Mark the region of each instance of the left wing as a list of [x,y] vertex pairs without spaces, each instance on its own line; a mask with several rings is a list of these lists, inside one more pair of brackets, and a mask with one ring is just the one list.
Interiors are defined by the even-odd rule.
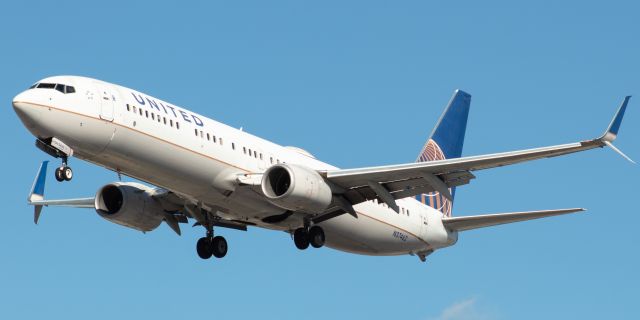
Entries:
[[559,156],[608,146],[628,160],[634,162],[611,144],[615,140],[630,97],[626,96],[616,114],[604,134],[599,138],[580,142],[525,150],[425,162],[386,166],[339,170],[333,170],[321,172],[327,179],[341,190],[344,197],[354,204],[377,198],[383,200],[392,208],[396,207],[395,199],[410,197],[415,195],[437,191],[445,197],[450,197],[449,188],[466,184],[475,177],[471,172],[534,160]]

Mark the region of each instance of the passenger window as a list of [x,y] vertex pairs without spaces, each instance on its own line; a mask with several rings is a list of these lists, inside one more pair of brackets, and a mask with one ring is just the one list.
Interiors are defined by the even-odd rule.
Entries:
[[176,129],[179,129],[179,122],[176,121]]
[[196,129],[194,129],[195,135],[197,138],[198,134],[198,130]]
[[208,133],[205,135],[207,136],[207,140],[210,141],[210,134]]
[[216,137],[217,136],[213,135],[213,142],[216,143],[217,141]]
[[155,120],[155,114],[153,113],[151,113],[151,116],[152,120]]
[[163,121],[166,126],[167,122],[166,117],[163,117]]
[[126,107],[127,111],[130,111],[130,105],[128,104],[126,104]]
[[235,150],[235,143],[232,143],[232,150]]
[[219,139],[220,145],[223,145],[223,139],[221,138]]
[[149,118],[149,114],[147,110],[145,110],[145,114],[147,118]]
[[143,111],[140,107],[139,112],[140,116],[142,116],[143,115]]
[[135,114],[137,111],[137,107],[135,106],[134,105],[132,109]]
[[247,152],[246,147],[243,147],[243,153],[246,155]]
[[173,127],[173,121],[174,120],[170,119],[170,127]]

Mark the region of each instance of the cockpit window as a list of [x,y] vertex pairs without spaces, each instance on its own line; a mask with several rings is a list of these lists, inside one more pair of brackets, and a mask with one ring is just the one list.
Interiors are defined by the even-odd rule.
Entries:
[[50,83],[41,83],[39,84],[38,84],[37,88],[50,89],[54,89],[56,84]]
[[41,89],[54,89],[64,94],[71,93],[75,93],[76,91],[74,87],[72,86],[68,86],[63,84],[47,83],[37,83],[33,85],[28,89],[38,88]]

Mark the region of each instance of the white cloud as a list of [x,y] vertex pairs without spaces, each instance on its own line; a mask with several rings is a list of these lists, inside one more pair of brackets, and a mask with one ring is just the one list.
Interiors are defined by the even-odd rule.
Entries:
[[487,312],[479,309],[477,305],[477,298],[470,298],[465,300],[457,302],[444,309],[441,314],[436,317],[429,319],[436,320],[487,320],[495,318]]

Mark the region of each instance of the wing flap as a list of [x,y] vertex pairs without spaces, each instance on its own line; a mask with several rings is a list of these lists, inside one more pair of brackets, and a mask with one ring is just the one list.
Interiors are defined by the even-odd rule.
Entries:
[[451,217],[443,218],[442,222],[446,228],[457,231],[464,231],[504,224],[524,221],[560,215],[585,211],[583,208],[573,208],[569,209],[545,210],[539,211],[517,212],[469,216]]

